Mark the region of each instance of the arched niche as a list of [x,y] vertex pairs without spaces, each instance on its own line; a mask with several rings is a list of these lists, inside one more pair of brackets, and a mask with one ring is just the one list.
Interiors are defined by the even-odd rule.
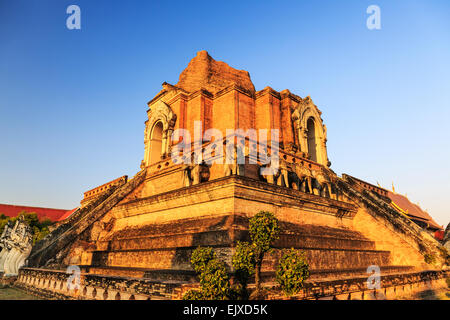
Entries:
[[145,149],[144,162],[146,166],[150,165],[159,161],[169,155],[170,151],[170,141],[176,120],[176,116],[173,112],[169,105],[168,105],[162,101],[158,101],[155,105],[151,106],[149,113],[149,119],[146,123],[145,136]]
[[308,153],[310,157],[310,159],[316,162],[318,161],[317,152],[317,146],[316,127],[313,116],[312,118],[311,116],[307,121],[307,141]]
[[328,166],[329,163],[327,155],[326,144],[327,139],[326,136],[326,126],[322,123],[321,114],[317,107],[314,104],[309,96],[308,96],[299,103],[294,109],[291,116],[296,132],[298,147],[300,151],[306,153],[310,158],[312,160],[323,165]]
[[150,166],[152,164],[160,161],[162,156],[164,152],[163,148],[163,125],[161,121],[157,121],[153,126],[153,127],[150,134],[150,141],[149,150],[150,154],[149,158],[149,162]]

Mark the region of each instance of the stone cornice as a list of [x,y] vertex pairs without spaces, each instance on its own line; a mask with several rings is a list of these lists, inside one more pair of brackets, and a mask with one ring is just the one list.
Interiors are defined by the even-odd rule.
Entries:
[[[292,189],[271,184],[246,177],[235,175],[212,180],[188,187],[184,187],[174,190],[150,196],[145,198],[135,199],[120,204],[116,207],[121,208],[131,205],[141,206],[186,196],[207,191],[210,193],[215,189],[231,186],[235,188],[238,187],[242,190],[247,189],[251,192],[245,192],[246,195],[236,189],[236,193],[230,195],[230,197],[235,197],[240,198],[245,197],[251,194],[256,195],[251,190],[260,190],[275,196],[284,196],[287,205],[287,201],[293,205],[300,206],[306,209],[312,210],[326,214],[330,214],[334,212],[341,214],[346,218],[352,218],[356,213],[357,208],[354,204],[322,197]],[[262,199],[255,199],[255,201],[265,201]],[[329,208],[328,210],[323,208]]]

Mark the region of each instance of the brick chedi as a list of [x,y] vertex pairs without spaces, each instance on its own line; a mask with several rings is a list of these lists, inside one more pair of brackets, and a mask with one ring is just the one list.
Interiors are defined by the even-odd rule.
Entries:
[[[97,192],[88,192],[89,200],[63,224],[35,246],[21,280],[24,286],[33,287],[30,281],[46,272],[57,289],[68,265],[77,265],[81,267],[86,290],[69,293],[56,289],[49,290],[62,295],[80,296],[98,295],[101,290],[106,298],[121,290],[125,290],[127,296],[178,298],[186,286],[196,285],[197,280],[190,264],[190,254],[197,246],[211,246],[228,265],[232,274],[231,259],[237,241],[248,239],[248,219],[261,210],[273,212],[281,222],[282,233],[271,255],[264,260],[263,273],[267,285],[273,281],[275,268],[281,249],[294,247],[305,251],[311,271],[311,281],[341,281],[360,278],[372,264],[379,266],[384,276],[394,278],[436,267],[424,263],[424,254],[437,252],[438,243],[434,238],[386,203],[379,194],[366,189],[350,176],[339,177],[331,170],[327,152],[327,129],[321,117],[321,112],[309,96],[304,98],[285,90],[278,92],[269,87],[256,91],[247,71],[237,70],[222,62],[216,61],[202,50],[190,62],[175,85],[163,83],[163,88],[148,104],[144,136],[145,149],[140,172],[130,179],[120,179]],[[180,137],[180,128],[191,134]],[[273,166],[277,168],[271,175],[266,172]],[[231,149],[226,143],[230,138],[234,143]],[[242,155],[240,164],[233,155]],[[124,289],[122,282],[130,281]]]

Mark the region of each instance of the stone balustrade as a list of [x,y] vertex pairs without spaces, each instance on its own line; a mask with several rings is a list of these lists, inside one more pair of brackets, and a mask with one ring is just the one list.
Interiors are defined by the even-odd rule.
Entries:
[[[435,270],[388,275],[382,275],[380,279],[380,289],[369,289],[367,285],[367,278],[363,277],[348,279],[313,282],[306,282],[305,288],[292,298],[294,299],[303,300],[303,299],[312,300],[378,300],[409,299],[419,292],[424,292],[430,290],[437,290],[447,288],[446,280],[450,275],[450,270],[443,271]],[[286,299],[276,286],[270,291],[279,293],[269,295],[268,300]]]
[[[90,274],[81,274],[79,287],[71,290],[68,287],[68,282],[71,275],[63,271],[28,268],[22,268],[16,281],[15,286],[39,296],[50,299],[108,300],[159,300],[180,299],[185,292],[193,287],[193,284],[187,284],[172,282],[163,282],[151,281],[146,279],[106,276]],[[427,271],[388,275],[382,275],[380,281],[380,289],[367,289],[367,277],[361,277],[350,279],[322,281],[307,281],[304,289],[292,299],[325,300],[373,300],[398,299],[428,290],[433,290],[447,287],[445,279],[450,276],[450,270],[442,271],[432,270]],[[274,285],[268,288],[270,293],[267,299],[271,300],[286,299],[277,286]]]
[[117,277],[88,274],[80,273],[79,286],[74,285],[72,289],[68,285],[70,280],[73,279],[74,275],[60,270],[54,270],[31,268],[22,268],[16,281],[15,286],[27,291],[35,295],[49,299],[77,300],[155,300],[180,299],[184,290],[183,285],[151,281],[144,279]]

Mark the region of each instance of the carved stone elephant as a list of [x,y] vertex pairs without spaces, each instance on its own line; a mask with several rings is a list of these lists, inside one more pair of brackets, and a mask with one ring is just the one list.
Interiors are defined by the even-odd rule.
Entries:
[[306,192],[313,193],[312,182],[312,174],[311,170],[302,164],[296,164],[294,168],[295,174],[297,178],[297,182],[296,183],[298,187],[298,189],[304,192]]
[[225,156],[224,171],[224,176],[237,175],[245,176],[245,156],[244,151],[240,145],[236,147],[232,144],[228,144],[226,148]]
[[326,173],[324,169],[320,169],[318,170],[314,170],[312,171],[315,182],[313,186],[313,189],[317,190],[317,194],[324,197],[328,197],[333,199],[337,199],[337,192],[333,187],[333,181],[329,173],[327,171]]
[[290,183],[289,178],[290,167],[288,163],[285,160],[281,159],[280,159],[278,168],[277,179],[277,185],[286,187],[290,187]]

